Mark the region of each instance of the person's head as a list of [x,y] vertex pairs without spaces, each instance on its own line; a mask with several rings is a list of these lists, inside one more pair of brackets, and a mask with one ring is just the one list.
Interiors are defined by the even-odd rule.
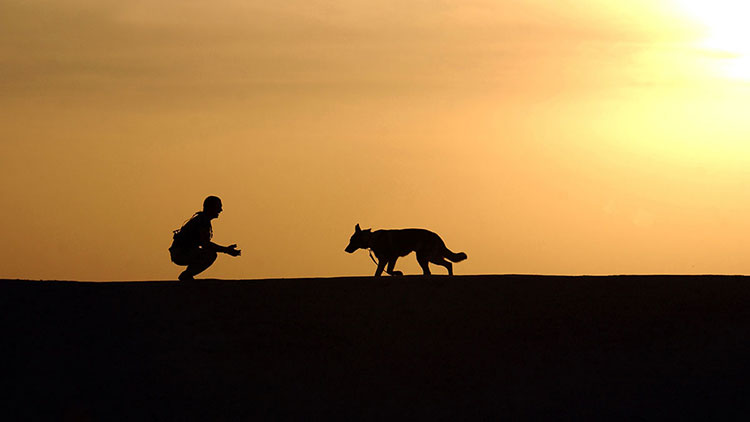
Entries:
[[217,218],[222,211],[222,204],[220,199],[216,196],[208,196],[203,203],[203,212],[212,218]]

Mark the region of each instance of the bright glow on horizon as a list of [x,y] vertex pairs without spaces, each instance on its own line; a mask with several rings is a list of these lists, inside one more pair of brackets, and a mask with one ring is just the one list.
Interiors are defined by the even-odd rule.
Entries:
[[745,0],[716,0],[712,1],[698,0],[676,0],[681,8],[689,15],[691,19],[696,21],[703,27],[705,34],[698,47],[717,55],[720,62],[720,73],[730,78],[750,81],[750,46],[748,42],[750,38],[750,26],[746,20],[750,14],[750,4]]

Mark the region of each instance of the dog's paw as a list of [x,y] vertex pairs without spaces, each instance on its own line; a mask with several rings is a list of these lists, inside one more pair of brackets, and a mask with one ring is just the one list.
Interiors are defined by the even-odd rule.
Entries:
[[390,273],[390,275],[395,276],[403,276],[403,272],[396,270],[394,270],[394,271]]

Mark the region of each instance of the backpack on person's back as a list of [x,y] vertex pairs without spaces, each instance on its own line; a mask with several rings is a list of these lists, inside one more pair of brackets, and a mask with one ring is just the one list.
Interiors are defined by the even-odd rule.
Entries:
[[178,249],[183,250],[198,247],[200,243],[200,233],[199,229],[201,212],[199,212],[194,215],[178,229],[173,231],[173,242],[169,249],[170,251]]

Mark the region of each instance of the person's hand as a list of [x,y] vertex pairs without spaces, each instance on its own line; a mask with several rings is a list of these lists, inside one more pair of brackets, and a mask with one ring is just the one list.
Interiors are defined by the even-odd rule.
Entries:
[[237,247],[236,243],[231,245],[226,248],[225,254],[226,253],[234,257],[241,255],[241,250],[236,249]]

